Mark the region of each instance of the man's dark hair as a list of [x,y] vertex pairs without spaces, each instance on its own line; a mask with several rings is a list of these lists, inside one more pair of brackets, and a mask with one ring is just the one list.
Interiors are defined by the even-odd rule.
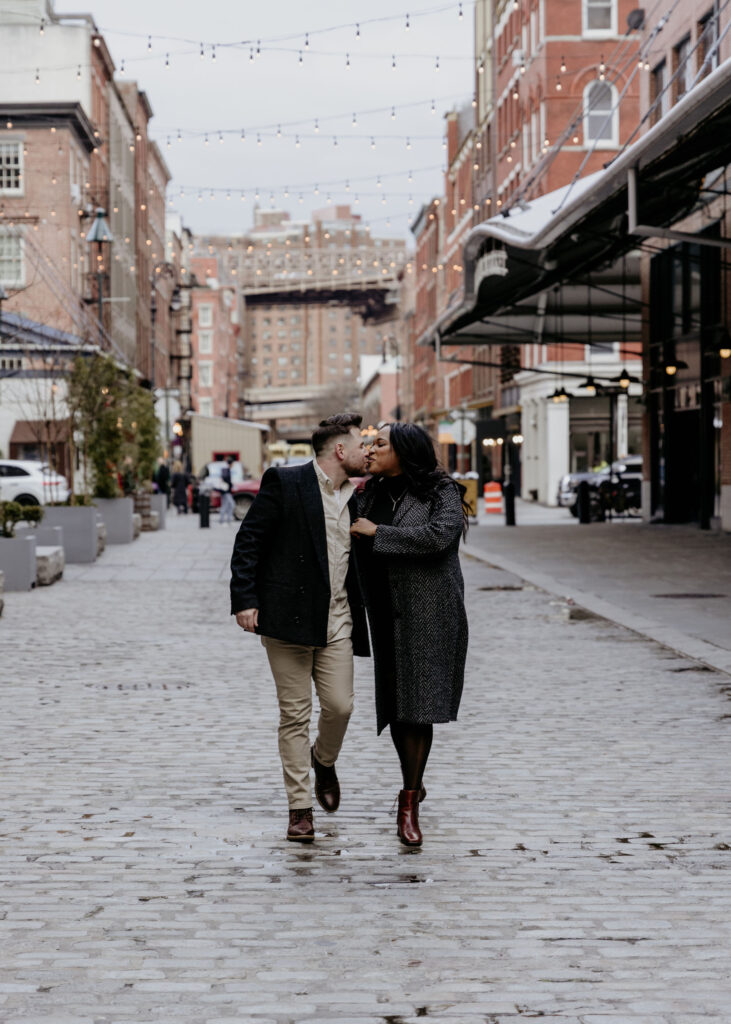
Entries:
[[311,443],[316,456],[324,451],[332,439],[342,435],[348,435],[353,428],[360,428],[363,419],[360,415],[349,413],[341,413],[322,420],[312,434]]

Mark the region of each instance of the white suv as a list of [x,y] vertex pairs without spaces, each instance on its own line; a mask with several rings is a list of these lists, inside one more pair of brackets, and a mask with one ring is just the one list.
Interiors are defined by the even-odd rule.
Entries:
[[48,465],[39,461],[0,459],[0,500],[13,501],[26,505],[43,505],[52,502],[66,502],[70,493],[67,479],[57,473]]

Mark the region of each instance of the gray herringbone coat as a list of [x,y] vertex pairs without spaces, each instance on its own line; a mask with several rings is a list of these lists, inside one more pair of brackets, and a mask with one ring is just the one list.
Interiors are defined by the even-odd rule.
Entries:
[[[379,525],[374,538],[373,552],[386,559],[393,618],[396,679],[387,677],[379,658],[379,639],[374,628],[372,609],[368,609],[371,626],[375,666],[377,726],[379,734],[389,721],[389,711],[395,707],[396,720],[418,723],[437,723],[456,720],[462,691],[468,638],[468,627],[464,604],[464,587],[458,553],[463,524],[460,495],[451,483],[444,483],[428,501],[407,493],[398,507],[391,526]],[[366,492],[359,501],[359,514],[367,518],[375,496]],[[395,702],[387,690],[394,685]]]

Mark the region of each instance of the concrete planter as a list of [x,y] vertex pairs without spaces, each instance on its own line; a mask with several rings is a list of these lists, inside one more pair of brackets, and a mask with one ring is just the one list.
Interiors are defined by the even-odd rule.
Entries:
[[110,499],[95,499],[98,510],[101,515],[107,530],[107,544],[122,544],[131,543],[134,539],[134,503],[131,497]]
[[152,494],[150,498],[150,507],[152,511],[158,513],[158,529],[164,529],[167,510],[167,498],[165,494],[159,493],[161,494]]
[[4,575],[5,591],[29,591],[36,585],[36,540],[34,534],[27,534],[16,538],[0,538],[0,570]]
[[[63,546],[66,563],[87,563],[94,562],[97,556],[97,533],[96,529],[97,509],[90,506],[46,506],[41,529],[59,526],[63,528]],[[52,543],[45,540],[39,543]]]

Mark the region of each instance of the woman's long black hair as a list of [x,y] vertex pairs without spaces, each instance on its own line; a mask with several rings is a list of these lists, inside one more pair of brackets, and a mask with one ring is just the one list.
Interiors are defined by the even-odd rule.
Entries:
[[[389,441],[399,460],[408,490],[421,500],[428,500],[438,488],[452,485],[459,493],[462,505],[464,521],[463,535],[466,536],[468,523],[468,507],[465,503],[464,497],[466,490],[458,481],[454,480],[438,462],[431,437],[421,426],[408,422],[394,422],[386,425],[390,428]],[[368,490],[378,485],[377,479],[371,479],[366,486]]]

